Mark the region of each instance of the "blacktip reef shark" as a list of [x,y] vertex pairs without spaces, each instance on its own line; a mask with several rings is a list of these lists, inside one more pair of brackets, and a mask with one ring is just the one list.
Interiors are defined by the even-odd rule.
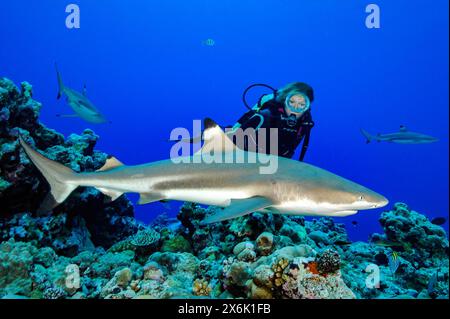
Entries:
[[355,214],[359,210],[378,208],[387,205],[388,199],[358,184],[310,164],[276,156],[279,168],[272,174],[259,174],[258,163],[245,162],[241,163],[206,163],[198,158],[213,147],[215,151],[225,154],[232,152],[245,152],[237,148],[214,121],[207,118],[204,122],[205,130],[203,135],[204,143],[201,149],[193,155],[184,157],[190,161],[175,163],[170,159],[134,166],[126,166],[113,157],[109,158],[103,167],[95,172],[76,173],[69,168],[45,157],[33,149],[20,136],[20,142],[28,156],[49,183],[51,188],[49,193],[41,206],[40,211],[48,211],[60,204],[79,186],[94,187],[114,200],[124,193],[132,192],[140,194],[139,205],[163,200],[173,200],[194,202],[206,205],[220,206],[215,212],[204,219],[203,223],[211,223],[230,219],[258,211],[268,213],[321,216],[345,216]]
[[59,89],[57,99],[60,99],[63,93],[67,98],[67,102],[76,114],[72,114],[58,115],[61,117],[79,117],[91,123],[96,123],[96,124],[109,122],[99,111],[87,97],[86,92],[86,87],[83,88],[83,93],[80,93],[64,85],[60,74],[57,65],[55,64]]
[[407,144],[419,144],[430,143],[438,141],[438,139],[434,137],[427,135],[415,132],[409,131],[407,127],[402,125],[398,132],[386,134],[382,134],[372,135],[365,130],[361,129],[361,133],[366,137],[366,143],[370,143],[372,141],[382,142],[383,141],[392,143]]

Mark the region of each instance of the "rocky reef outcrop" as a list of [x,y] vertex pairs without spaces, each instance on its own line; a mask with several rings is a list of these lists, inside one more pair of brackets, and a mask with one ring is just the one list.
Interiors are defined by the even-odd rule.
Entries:
[[37,216],[36,211],[49,189],[48,184],[24,153],[18,142],[18,135],[22,136],[32,145],[43,152],[48,158],[58,161],[78,172],[83,171],[93,171],[101,167],[106,160],[107,154],[94,150],[95,145],[99,137],[90,129],[84,130],[81,135],[73,134],[66,138],[61,134],[48,128],[39,121],[39,113],[42,105],[32,98],[32,86],[24,81],[19,90],[12,81],[0,77],[0,200],[1,204],[0,217],[0,241],[11,237],[23,241],[35,241],[38,245],[49,246],[62,255],[73,255],[89,247],[100,246],[107,248],[118,240],[125,238],[136,231],[138,227],[133,217],[133,206],[125,196],[112,203],[105,202],[104,195],[94,189],[81,188],[74,192],[66,202],[59,206],[48,216]]
[[344,225],[327,218],[307,220],[301,217],[256,213],[223,222],[206,225],[200,223],[213,209],[190,203],[184,203],[175,220],[161,214],[149,225],[139,224],[133,217],[133,206],[124,195],[112,203],[106,201],[102,194],[91,188],[81,188],[49,215],[39,215],[35,211],[48,190],[48,185],[29,161],[17,142],[19,134],[49,157],[77,171],[94,171],[103,165],[107,155],[94,149],[98,137],[92,130],[86,130],[80,135],[71,135],[67,138],[38,122],[40,104],[32,99],[32,87],[27,83],[23,83],[20,90],[10,81],[3,78],[0,83],[0,200],[2,204],[0,215],[0,298],[84,299],[89,298],[128,299],[181,298],[247,298],[258,299],[281,298],[318,299],[391,298],[448,298],[448,238],[442,227],[432,224],[426,216],[412,210],[406,204],[398,203],[390,210],[382,213],[379,220],[383,230],[383,234],[372,234],[367,242],[350,242]]

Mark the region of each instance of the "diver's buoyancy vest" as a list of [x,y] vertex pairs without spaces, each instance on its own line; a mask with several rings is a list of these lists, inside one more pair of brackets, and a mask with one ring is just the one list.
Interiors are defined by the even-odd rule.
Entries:
[[[257,129],[266,128],[266,143],[270,144],[270,128],[278,128],[278,151],[280,156],[287,157],[292,157],[305,134],[309,134],[309,131],[314,124],[309,110],[303,114],[300,118],[288,117],[284,109],[284,105],[273,99],[264,103],[259,110],[252,110],[246,113],[238,122],[240,123],[243,130],[250,127]],[[267,146],[266,153],[269,153],[270,149],[270,145]]]

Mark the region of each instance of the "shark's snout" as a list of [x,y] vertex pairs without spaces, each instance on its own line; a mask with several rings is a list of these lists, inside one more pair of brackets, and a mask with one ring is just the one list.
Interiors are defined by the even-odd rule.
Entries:
[[390,201],[386,198],[384,196],[382,200],[379,200],[381,201],[377,204],[377,208],[383,207],[387,205],[389,202]]
[[386,206],[389,202],[387,198],[382,195],[379,194],[371,191],[370,193],[363,195],[361,195],[361,204],[367,209],[371,209],[380,208]]

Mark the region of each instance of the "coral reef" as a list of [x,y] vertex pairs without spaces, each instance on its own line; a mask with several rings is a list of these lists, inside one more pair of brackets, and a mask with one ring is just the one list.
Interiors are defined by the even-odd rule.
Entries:
[[[32,99],[32,88],[29,83],[23,82],[20,90],[9,80],[1,78],[0,85],[0,199],[3,205],[0,214],[0,298],[90,299],[95,298],[118,299],[191,298],[250,298],[257,299],[280,298],[320,299],[385,298],[448,298],[449,268],[447,235],[442,227],[432,224],[426,216],[412,210],[406,204],[396,203],[391,211],[382,212],[379,221],[384,233],[371,235],[368,242],[350,242],[344,224],[335,223],[332,218],[306,219],[302,217],[256,213],[222,222],[203,226],[200,221],[213,210],[193,203],[183,203],[175,221],[166,215],[160,215],[149,225],[138,224],[133,216],[133,206],[125,195],[112,202],[93,188],[81,188],[49,215],[36,214],[36,210],[49,187],[24,154],[17,141],[19,134],[50,157],[78,171],[94,171],[103,165],[107,155],[94,149],[98,136],[89,129],[78,135],[72,134],[66,139],[60,134],[42,125],[38,120],[41,105]],[[390,266],[394,255],[397,267],[394,271]]]
[[[222,239],[233,234],[229,224],[237,221],[230,221],[220,225],[202,226],[193,230],[203,232],[205,227],[213,239],[208,246],[197,252],[160,251],[157,245],[149,250],[140,250],[132,245],[137,234],[133,234],[123,241],[129,243],[129,249],[110,249],[106,251],[100,247],[85,250],[72,257],[61,256],[50,247],[41,247],[37,241],[23,242],[12,238],[0,244],[0,295],[7,298],[20,296],[31,298],[109,298],[113,299],[152,298],[191,298],[195,297],[210,298],[305,298],[309,299],[330,298],[448,298],[448,258],[434,259],[434,263],[414,264],[414,252],[399,252],[400,266],[396,274],[391,274],[386,259],[392,248],[359,242],[343,246],[336,245],[331,248],[324,248],[314,244],[297,244],[285,246],[279,231],[265,237],[273,238],[275,247],[270,254],[258,249],[258,243],[246,237],[230,250],[227,245],[222,246]],[[368,269],[371,264],[379,269],[380,278],[379,287],[367,286]],[[166,232],[167,239],[182,235],[189,230],[183,227],[171,231],[161,225],[159,232]],[[68,277],[74,276],[66,270],[71,266],[77,270],[79,286],[67,285]],[[156,228],[141,228],[140,235],[156,232]],[[239,218],[243,225],[255,217],[247,216]],[[430,291],[430,279],[437,269],[438,273]],[[288,217],[283,217],[285,224],[299,224]],[[308,223],[317,224],[321,221],[306,221],[304,227],[308,227]],[[386,213],[382,216],[395,213],[395,209]],[[195,243],[190,239],[189,244],[195,248]],[[158,234],[150,237],[158,239]]]

